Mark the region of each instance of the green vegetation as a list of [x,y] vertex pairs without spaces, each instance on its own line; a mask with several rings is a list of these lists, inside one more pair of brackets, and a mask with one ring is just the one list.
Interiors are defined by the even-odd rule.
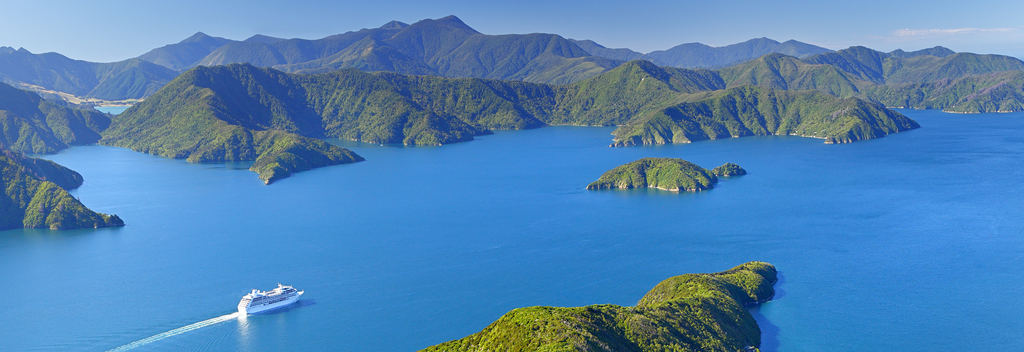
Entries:
[[6,84],[0,83],[0,125],[2,129],[0,136],[0,148],[27,153],[54,153],[71,145],[78,145],[95,143],[101,138],[99,133],[110,125],[110,117],[94,110],[81,110],[62,107],[41,98],[34,93],[17,89]]
[[912,108],[932,108],[955,112],[1003,112],[1023,110],[1020,89],[1023,84],[1024,62],[1008,56],[955,53],[940,47],[908,53],[901,51],[885,53],[862,47],[852,47],[837,52],[820,54],[802,59],[776,54],[772,54],[741,64],[721,69],[718,72],[729,87],[752,85],[789,90],[815,90],[841,97],[853,97],[880,102],[886,106]]
[[761,332],[756,322],[744,306],[767,301],[775,294],[772,286],[777,279],[777,272],[773,265],[762,262],[749,262],[724,272],[709,274],[688,274],[670,278],[658,284],[640,300],[634,308],[606,304],[571,308],[545,307],[531,307],[512,310],[478,333],[456,340],[430,347],[423,351],[703,351],[707,352],[724,351],[733,352],[760,347]]
[[[353,68],[315,75],[290,74],[245,64],[195,68],[179,76],[158,93],[116,117],[100,143],[195,162],[257,160],[253,168],[266,181],[272,181],[309,168],[363,160],[352,152],[325,144],[314,138],[340,138],[375,143],[401,143],[411,145],[438,145],[472,140],[474,136],[490,133],[491,129],[526,129],[552,124],[595,125],[624,125],[615,131],[617,144],[661,143],[780,133],[822,137],[830,143],[875,138],[918,126],[911,119],[855,98],[841,99],[814,92],[791,93],[756,87],[725,89],[725,83],[714,71],[658,67],[646,61],[632,61],[593,78],[567,85],[550,85],[513,81],[404,75],[388,72],[367,73]],[[289,155],[277,155],[289,149]]]
[[[188,71],[152,97],[119,115],[103,134],[102,144],[125,147],[138,151],[174,158],[186,158],[189,162],[256,161],[252,168],[266,184],[288,176],[292,173],[317,167],[361,161],[361,157],[346,149],[328,144],[320,140],[295,134],[323,135],[316,129],[320,122],[313,120],[296,120],[295,117],[315,117],[315,113],[307,106],[300,86],[282,81],[284,74],[273,70],[263,70],[236,65],[231,67],[207,68],[201,67]],[[210,76],[213,71],[229,71],[239,76]]]
[[746,170],[736,164],[732,163],[727,163],[715,168],[710,172],[714,175],[720,177],[727,177],[745,175],[747,174]]
[[5,186],[4,192],[0,197],[0,229],[27,228],[39,228],[62,229],[107,227],[124,225],[123,221],[115,215],[100,214],[89,210],[62,187],[74,188],[82,183],[82,178],[78,173],[46,160],[27,158],[18,153],[7,150],[0,150],[0,178]]
[[693,141],[757,135],[796,135],[826,139],[824,143],[847,143],[859,140],[882,137],[886,135],[920,127],[916,122],[879,104],[853,98],[841,98],[814,91],[785,91],[753,86],[745,86],[690,96],[694,101],[667,108],[635,118],[613,132],[615,136],[613,146],[624,146],[644,144],[688,143]]
[[641,188],[648,187],[671,191],[698,191],[710,189],[719,181],[715,173],[687,161],[675,158],[644,158],[617,167],[605,173],[596,181],[587,186],[587,190],[594,190],[618,188]]
[[864,92],[870,97],[887,106],[905,108],[928,109],[942,109],[949,112],[970,113],[1024,111],[1024,71],[1007,71],[981,75],[969,76],[953,80],[942,80],[933,82],[895,85],[882,85],[869,88]]

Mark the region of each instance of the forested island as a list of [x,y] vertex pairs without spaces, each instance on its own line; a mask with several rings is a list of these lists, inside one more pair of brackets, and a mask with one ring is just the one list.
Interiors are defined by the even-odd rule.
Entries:
[[549,307],[531,307],[512,310],[478,333],[460,339],[429,347],[423,351],[676,351],[730,352],[757,350],[761,342],[761,330],[745,306],[761,303],[770,299],[775,292],[772,286],[777,280],[777,271],[773,265],[763,262],[749,262],[723,272],[708,274],[686,274],[664,280],[642,297],[635,307],[626,307],[608,304],[569,308]]
[[708,170],[685,160],[674,158],[644,158],[617,167],[604,173],[598,180],[588,185],[587,190],[613,189],[618,188],[624,189],[635,188],[653,188],[670,191],[699,191],[713,188],[719,177],[726,177],[746,174],[745,170],[735,164],[727,163],[712,170]]

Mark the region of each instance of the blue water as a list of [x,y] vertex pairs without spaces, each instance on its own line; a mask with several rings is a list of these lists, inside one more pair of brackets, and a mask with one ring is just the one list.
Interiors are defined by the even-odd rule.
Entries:
[[117,115],[123,112],[129,108],[131,106],[99,106],[95,107],[95,109],[101,112],[108,113],[115,115]]
[[[632,305],[659,281],[678,274],[721,271],[750,260],[770,261],[782,272],[775,300],[753,310],[763,330],[764,351],[992,350],[1016,348],[1024,343],[1021,267],[1024,263],[1024,114],[952,115],[934,111],[903,111],[925,127],[917,130],[845,145],[824,145],[821,140],[788,136],[739,138],[680,145],[608,148],[610,128],[556,127],[497,133],[471,142],[435,147],[402,148],[346,143],[367,162],[316,169],[265,187],[244,164],[192,164],[104,146],[75,147],[48,157],[83,174],[86,183],[72,193],[94,210],[121,215],[125,228],[69,231],[19,230],[0,232],[0,279],[9,291],[0,305],[0,347],[16,351],[103,351],[150,338],[133,351],[243,351],[306,350],[411,351],[477,332],[512,308],[536,305],[575,306],[602,303]],[[746,176],[724,179],[715,190],[681,194],[659,191],[587,191],[583,188],[609,168],[643,157],[679,157],[709,168],[733,161],[750,171]],[[253,288],[270,289],[280,282],[306,290],[300,306],[274,314],[252,316],[181,330],[232,313],[240,297]]]

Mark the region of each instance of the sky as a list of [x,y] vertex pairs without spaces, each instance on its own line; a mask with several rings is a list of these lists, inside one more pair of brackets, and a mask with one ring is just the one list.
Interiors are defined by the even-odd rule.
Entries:
[[411,24],[422,19],[456,15],[468,25],[485,34],[555,33],[571,39],[591,39],[609,48],[628,48],[642,52],[667,49],[679,44],[699,42],[717,47],[762,37],[783,41],[792,39],[836,50],[858,45],[888,52],[899,48],[909,51],[941,45],[957,51],[1024,57],[1024,22],[1018,19],[1024,11],[1024,1],[851,1],[845,2],[793,0],[727,1],[652,0],[643,2],[603,0],[583,1],[537,0],[502,1],[456,0],[441,1],[391,0],[354,1],[182,0],[157,2],[113,0],[0,0],[0,46],[22,47],[34,53],[57,52],[74,59],[101,62],[114,62],[138,56],[152,49],[180,41],[200,31],[212,36],[241,40],[258,33],[275,37],[316,39],[353,30],[378,27],[393,19]]

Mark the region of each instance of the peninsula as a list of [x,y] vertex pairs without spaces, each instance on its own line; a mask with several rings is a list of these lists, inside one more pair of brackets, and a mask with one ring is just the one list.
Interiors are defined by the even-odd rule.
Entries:
[[746,174],[746,171],[735,164],[728,163],[712,170],[708,170],[685,160],[674,158],[644,158],[617,167],[604,173],[598,180],[587,186],[587,190],[594,190],[618,188],[643,188],[647,187],[670,191],[699,191],[713,188],[718,181],[718,175],[723,177]]
[[719,352],[756,351],[761,344],[761,330],[745,306],[761,303],[771,299],[774,294],[773,284],[777,281],[777,271],[773,265],[763,262],[749,262],[723,272],[708,274],[689,274],[673,277],[663,281],[650,290],[633,308],[607,304],[568,308],[552,307],[529,307],[512,310],[476,334],[427,348],[427,352],[452,351],[694,351]]
[[125,225],[118,216],[97,213],[87,208],[64,189],[76,188],[82,184],[82,176],[76,172],[47,160],[24,157],[21,153],[0,149],[0,179],[6,187],[0,195],[0,230],[19,228],[48,228],[56,230],[63,229],[108,227]]

